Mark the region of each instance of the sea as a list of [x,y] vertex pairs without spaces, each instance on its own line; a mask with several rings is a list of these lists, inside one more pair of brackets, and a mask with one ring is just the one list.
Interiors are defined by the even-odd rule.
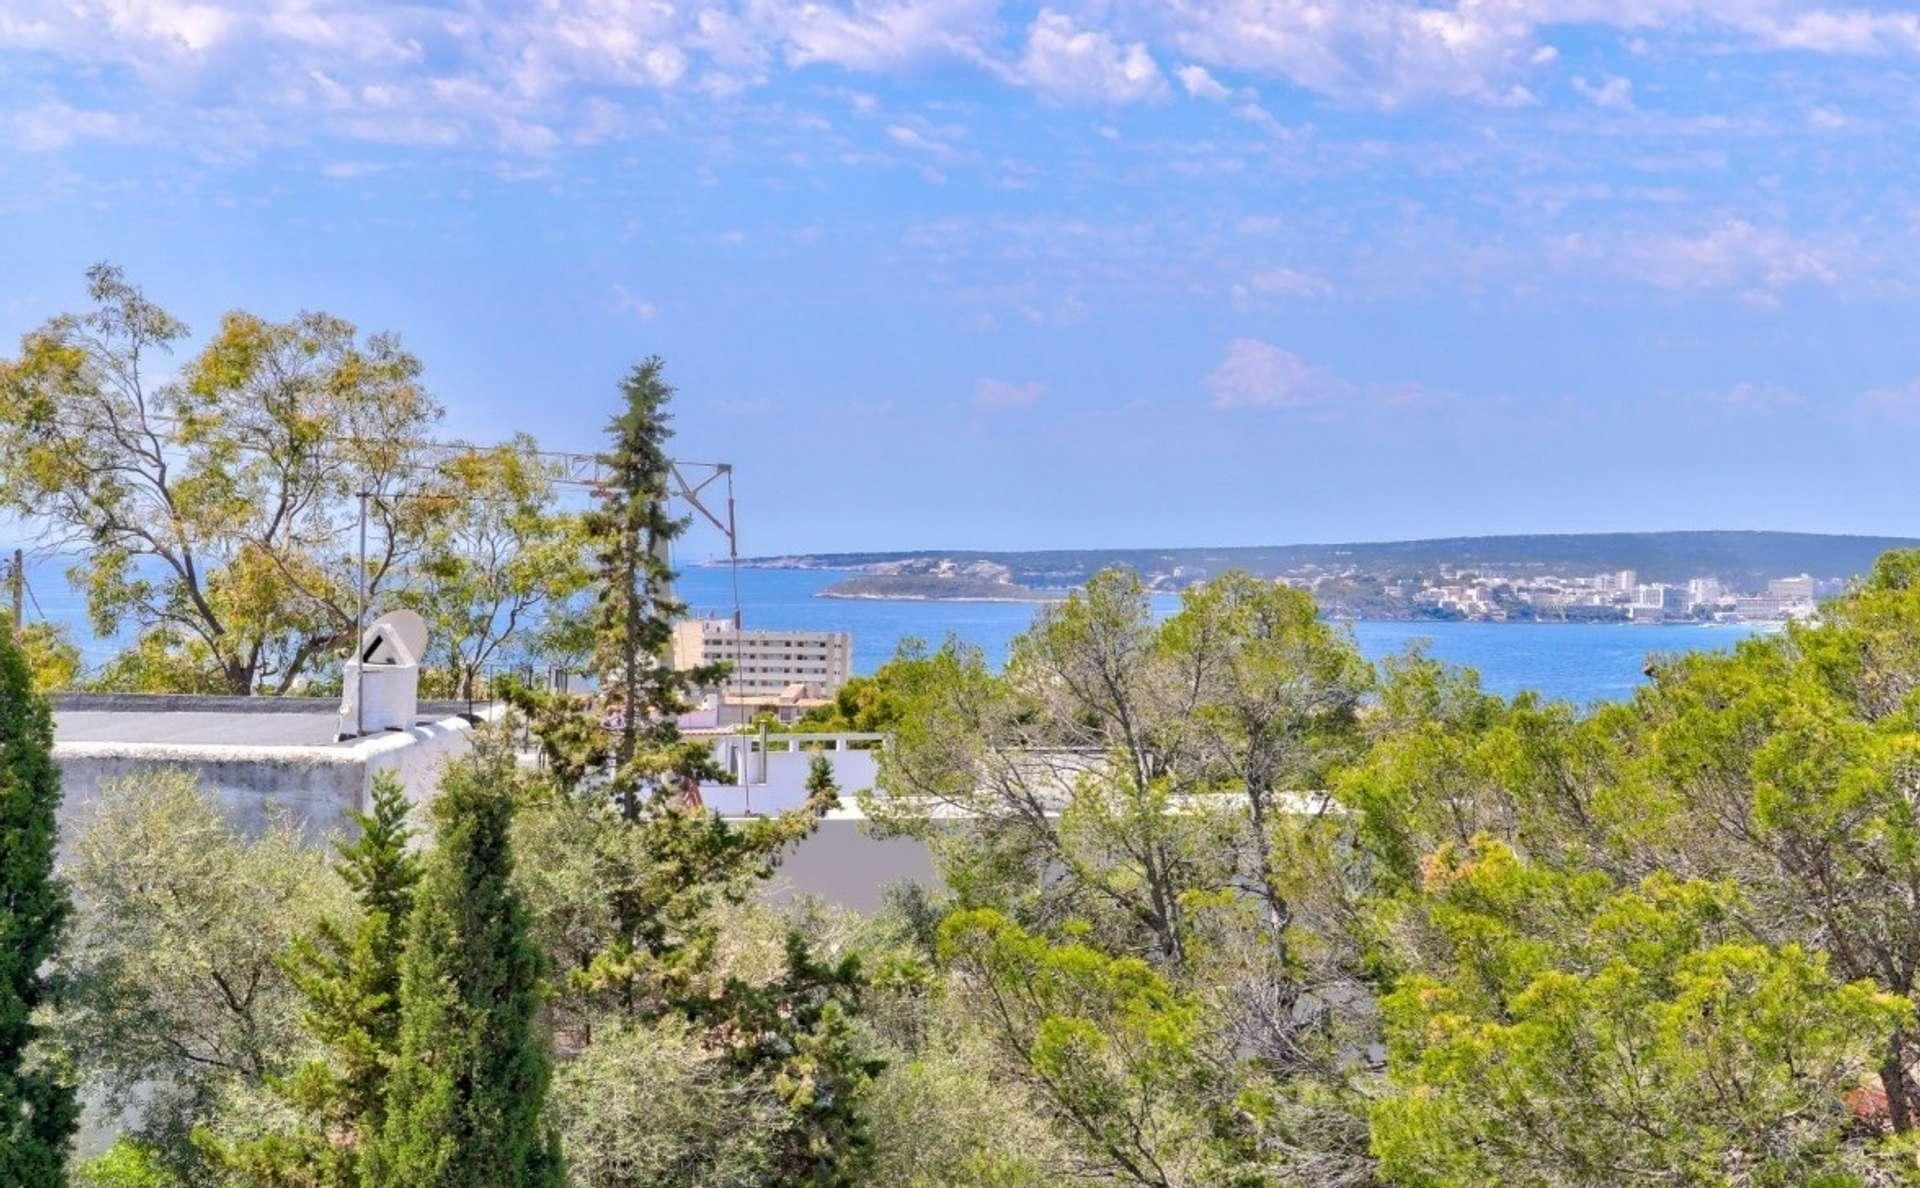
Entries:
[[[1732,648],[1737,641],[1765,628],[1746,625],[1525,624],[1435,621],[1359,621],[1346,624],[1363,654],[1376,661],[1418,645],[1440,661],[1477,669],[1487,690],[1510,696],[1525,689],[1581,705],[1628,698],[1643,680],[1649,655]],[[847,574],[831,570],[763,569],[689,566],[679,575],[678,594],[696,613],[730,616],[737,605],[746,626],[806,630],[843,630],[852,633],[854,671],[871,673],[910,639],[935,647],[950,637],[979,648],[992,664],[1002,663],[1014,638],[1029,627],[1035,603],[844,599],[817,598],[818,591]],[[29,562],[30,616],[68,624],[90,667],[103,663],[122,641],[96,638],[89,629],[81,597],[64,579],[65,562],[52,558]],[[1179,605],[1177,596],[1156,596],[1155,610],[1169,614]]]
[[[1628,698],[1644,680],[1649,655],[1727,649],[1765,627],[1752,625],[1538,624],[1445,621],[1362,621],[1346,624],[1362,652],[1375,662],[1418,645],[1437,660],[1477,670],[1487,690],[1509,696],[1526,689],[1580,705]],[[825,570],[739,569],[738,602],[745,626],[851,631],[855,672],[869,672],[893,655],[903,640],[914,638],[934,647],[950,636],[980,648],[991,663],[1002,663],[1012,640],[1029,626],[1037,605],[1017,602],[963,602],[818,598],[816,592],[847,574]],[[735,604],[734,576],[725,568],[690,567],[681,574],[678,594],[698,613],[730,615]],[[1177,595],[1156,596],[1155,609],[1164,614],[1178,609]]]

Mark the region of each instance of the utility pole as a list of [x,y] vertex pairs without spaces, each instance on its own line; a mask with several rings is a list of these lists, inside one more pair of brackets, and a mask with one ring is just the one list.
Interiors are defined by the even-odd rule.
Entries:
[[355,662],[356,691],[355,700],[356,715],[355,732],[356,739],[364,736],[364,671],[365,657],[361,650],[364,633],[367,596],[366,524],[369,492],[363,490],[357,493],[359,514],[358,539],[358,572],[356,610],[356,629],[351,647]]
[[23,550],[17,547],[13,552],[9,581],[11,592],[12,627],[16,638],[24,638],[24,602],[25,584]]

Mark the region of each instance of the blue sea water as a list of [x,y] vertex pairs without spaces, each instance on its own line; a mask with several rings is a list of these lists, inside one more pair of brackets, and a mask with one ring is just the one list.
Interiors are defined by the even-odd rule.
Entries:
[[[1507,696],[1528,688],[1579,704],[1627,698],[1645,680],[1644,667],[1649,654],[1729,648],[1756,629],[1744,626],[1361,621],[1350,625],[1362,653],[1376,661],[1419,643],[1436,659],[1477,669],[1487,689]],[[852,631],[855,671],[869,672],[892,655],[903,638],[917,637],[934,646],[951,634],[982,649],[992,663],[1003,661],[1010,641],[1028,626],[1035,608],[1032,604],[820,599],[813,594],[842,575],[824,571],[742,569],[739,573],[740,606],[746,626]],[[733,610],[732,576],[724,569],[689,568],[681,575],[680,594],[695,610],[727,615]],[[1176,596],[1157,597],[1156,606],[1165,613],[1177,608]]]
[[[1375,661],[1422,641],[1436,659],[1478,669],[1488,690],[1509,695],[1527,688],[1580,704],[1625,698],[1644,680],[1643,668],[1648,654],[1730,648],[1754,629],[1734,626],[1579,624],[1521,624],[1363,621],[1350,625],[1360,649]],[[741,569],[737,575],[740,609],[748,627],[851,631],[855,672],[869,672],[893,655],[903,639],[917,638],[935,646],[951,635],[981,648],[992,663],[1002,662],[1012,639],[1029,625],[1035,607],[1031,604],[821,599],[815,592],[843,575],[829,571]],[[90,636],[82,602],[63,577],[65,563],[46,561],[28,566],[38,614],[70,625],[91,666],[99,664],[114,650],[115,642]],[[727,569],[688,567],[680,576],[679,593],[697,612],[731,615],[734,605],[735,576]],[[1160,611],[1172,611],[1178,600],[1170,596],[1155,600]]]

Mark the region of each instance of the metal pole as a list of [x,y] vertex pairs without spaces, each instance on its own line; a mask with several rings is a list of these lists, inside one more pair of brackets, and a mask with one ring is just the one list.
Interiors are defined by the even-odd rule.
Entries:
[[23,550],[16,548],[13,553],[12,564],[10,575],[13,629],[17,638],[24,638],[24,591],[25,587]]
[[356,688],[355,704],[356,712],[356,738],[364,736],[364,658],[360,653],[367,598],[366,528],[368,492],[361,490],[358,494],[359,517],[358,534],[358,572],[356,610],[356,627],[351,648],[355,666]]

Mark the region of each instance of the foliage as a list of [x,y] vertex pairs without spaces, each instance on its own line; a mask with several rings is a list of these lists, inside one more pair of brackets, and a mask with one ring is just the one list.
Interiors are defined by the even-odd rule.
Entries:
[[528,909],[512,882],[513,757],[492,742],[479,755],[448,767],[432,809],[436,842],[414,894],[399,989],[399,1044],[387,1084],[386,1118],[380,1139],[365,1155],[367,1184],[424,1188],[509,1184],[534,1186],[565,1183],[557,1139],[543,1117],[551,1067],[546,1038],[535,1024],[545,959],[529,938]]
[[[1160,1099],[1152,1151],[1100,1155],[1127,1176],[1263,1175],[1322,1184],[1367,1183],[1364,1076],[1349,1055],[1375,1041],[1367,956],[1338,855],[1345,827],[1324,798],[1307,795],[1359,746],[1358,709],[1372,676],[1342,632],[1318,619],[1304,594],[1235,574],[1186,595],[1178,613],[1158,622],[1137,577],[1112,570],[1036,618],[1033,629],[1015,642],[1004,674],[992,674],[979,656],[953,646],[933,655],[883,767],[868,813],[934,847],[958,907],[995,910],[1035,946],[1068,945],[1076,959],[1138,957],[1178,1002],[1200,1004],[1188,1046],[1211,1075],[1189,1079],[1177,1104]],[[1082,1136],[1132,1124],[1127,1094],[1069,1096],[1071,1082],[1032,1076],[1026,1040],[1004,1044],[1000,1075],[1020,1077],[1061,1117],[1074,1120],[1101,1099],[1119,1113],[1073,1122]]]
[[935,666],[921,640],[903,639],[895,655],[871,674],[853,676],[837,688],[828,703],[810,710],[791,725],[794,732],[841,733],[875,733],[892,731],[901,724]]
[[312,933],[298,938],[281,964],[304,1001],[302,1021],[307,1032],[327,1053],[274,1080],[271,1087],[300,1120],[298,1124],[229,1143],[212,1134],[201,1138],[217,1165],[245,1184],[294,1188],[355,1188],[360,1182],[360,1151],[383,1127],[387,1072],[398,1055],[400,964],[420,863],[409,850],[408,806],[402,786],[388,773],[380,773],[372,784],[372,813],[354,813],[358,836],[339,847],[340,860],[333,868],[357,899],[357,916],[348,926],[323,918]]
[[441,463],[433,490],[420,496],[444,512],[424,525],[419,559],[408,569],[394,600],[421,613],[428,625],[430,654],[423,659],[445,683],[445,696],[471,698],[485,669],[512,653],[549,612],[560,608],[587,583],[580,519],[554,510],[555,465],[541,456],[532,437],[521,433],[509,444],[461,453]]
[[1445,956],[1432,971],[1403,979],[1386,1001],[1396,1091],[1375,1109],[1374,1143],[1386,1175],[1405,1185],[1686,1183],[1700,1185],[1840,1183],[1863,1164],[1841,1141],[1850,1118],[1842,1096],[1857,1086],[1889,1034],[1911,1017],[1909,1004],[1864,982],[1841,985],[1829,975],[1825,958],[1792,945],[1776,949],[1742,939],[1726,889],[1660,874],[1620,892],[1592,873],[1563,874],[1527,865],[1500,843],[1484,838],[1464,850],[1442,849],[1426,862],[1426,921]]
[[0,613],[0,631],[11,635],[22,654],[32,688],[43,693],[75,689],[81,669],[81,654],[64,625],[45,621],[27,623],[15,629],[8,626],[9,618]]
[[1012,1074],[1036,1086],[1080,1151],[1081,1165],[1108,1182],[1167,1187],[1204,1180],[1212,1158],[1202,1119],[1184,1108],[1207,1075],[1201,1055],[1201,1012],[1197,1001],[1178,992],[1139,957],[1112,957],[1082,943],[1050,944],[989,908],[951,914],[940,929],[941,955],[965,974],[986,1025],[1010,1054]]
[[673,622],[686,608],[672,597],[668,549],[688,525],[669,514],[671,416],[665,411],[674,391],[664,380],[664,362],[656,355],[635,366],[620,385],[626,407],[609,423],[609,447],[600,458],[603,486],[600,503],[586,518],[587,541],[594,554],[598,600],[592,617],[595,645],[592,662],[604,696],[598,709],[615,720],[610,787],[628,821],[638,820],[648,800],[681,793],[689,783],[726,777],[713,765],[707,746],[680,738],[676,718],[690,706],[688,691],[718,682],[726,672],[725,664],[678,670],[669,661]]
[[787,1112],[770,1152],[770,1177],[782,1185],[846,1188],[864,1183],[872,1151],[862,1100],[885,1062],[866,1056],[852,1026],[865,984],[857,955],[847,955],[836,961],[820,961],[800,933],[789,929],[785,939],[785,966],[779,978],[758,984],[733,976],[707,1004],[694,1003],[693,1018],[724,1046],[735,1072],[748,1084],[765,1084]]
[[165,1164],[159,1153],[150,1145],[122,1136],[100,1155],[81,1164],[76,1170],[74,1188],[179,1188],[181,1181]]
[[571,1183],[579,1188],[652,1188],[657,1185],[711,1188],[770,1182],[771,1157],[768,1138],[781,1132],[787,1110],[766,1085],[734,1076],[725,1053],[715,1048],[685,1022],[669,1018],[640,1025],[615,1016],[593,1027],[593,1042],[557,1069],[552,1095],[552,1114],[561,1136]]
[[126,281],[119,269],[103,264],[88,270],[91,311],[56,318],[22,338],[18,359],[0,363],[0,500],[24,514],[46,517],[62,538],[85,546],[89,558],[74,571],[99,634],[110,635],[130,619],[149,648],[165,647],[176,664],[217,678],[224,692],[287,691],[316,656],[336,646],[353,625],[355,583],[351,561],[352,494],[365,490],[379,545],[369,576],[375,593],[410,555],[430,512],[406,496],[420,483],[416,466],[423,433],[440,411],[419,384],[420,364],[390,335],[362,338],[350,323],[319,312],[276,323],[240,311],[227,314],[211,339],[164,384],[148,382],[157,359],[186,337],[188,328]]
[[60,780],[52,759],[53,729],[49,702],[36,692],[26,653],[15,643],[4,619],[0,619],[0,1182],[25,1188],[55,1188],[63,1183],[67,1146],[78,1120],[74,1088],[42,1047],[36,1011],[51,1005],[55,994],[48,967],[62,944],[72,907],[67,889],[54,873]]
[[209,652],[186,632],[163,624],[141,631],[130,644],[110,658],[86,684],[89,691],[107,693],[180,693],[213,695],[231,693],[229,683]]
[[191,1129],[209,1119],[219,1096],[235,1084],[258,1088],[289,1067],[304,1049],[299,995],[279,960],[295,939],[343,909],[346,891],[321,854],[289,823],[271,822],[251,840],[236,832],[188,773],[163,768],[102,784],[97,807],[74,841],[69,876],[82,911],[62,963],[70,988],[59,1022],[64,1044],[111,1109],[138,1103],[143,1131],[176,1166],[197,1161],[186,1139]]

